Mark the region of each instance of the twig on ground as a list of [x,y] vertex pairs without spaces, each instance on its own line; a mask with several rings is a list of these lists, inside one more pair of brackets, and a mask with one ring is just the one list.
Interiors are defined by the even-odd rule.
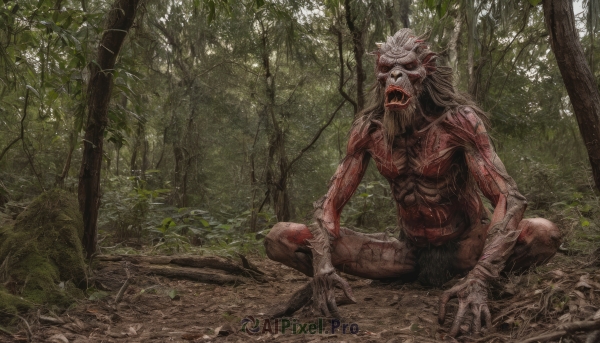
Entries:
[[47,322],[53,324],[60,325],[65,324],[65,321],[59,318],[57,318],[49,316],[39,315],[39,319],[42,321]]
[[33,336],[30,325],[29,325],[28,321],[24,318],[18,315],[16,316],[21,319],[25,324],[27,330],[28,342],[31,342],[31,340]]
[[125,269],[127,276],[127,278],[117,294],[116,298],[115,299],[115,305],[117,305],[122,299],[125,293],[131,282],[131,277],[130,272],[128,266],[128,262],[126,262],[125,265]]

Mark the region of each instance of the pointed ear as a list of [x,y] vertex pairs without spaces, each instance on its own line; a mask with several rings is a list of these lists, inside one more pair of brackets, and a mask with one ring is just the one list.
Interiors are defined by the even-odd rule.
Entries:
[[422,65],[425,67],[427,75],[430,75],[436,71],[437,67],[436,65],[437,55],[437,54],[432,52],[428,54],[422,59]]

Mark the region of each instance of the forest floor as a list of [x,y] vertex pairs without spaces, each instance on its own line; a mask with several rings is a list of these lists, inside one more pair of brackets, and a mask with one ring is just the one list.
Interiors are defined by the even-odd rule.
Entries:
[[[452,299],[445,325],[441,326],[437,324],[437,303],[442,290],[423,287],[416,283],[402,284],[368,280],[342,274],[350,283],[358,302],[339,307],[343,318],[338,329],[331,334],[331,320],[323,320],[323,334],[293,334],[291,326],[283,333],[271,322],[272,333],[267,332],[250,335],[241,331],[241,319],[250,316],[260,320],[258,328],[263,329],[267,311],[287,300],[293,292],[309,281],[309,278],[287,267],[258,256],[249,260],[265,275],[260,282],[244,277],[244,284],[220,285],[154,275],[140,271],[141,264],[119,261],[100,261],[95,264],[95,279],[106,291],[97,291],[65,312],[56,314],[46,310],[23,318],[31,328],[29,333],[24,324],[22,331],[12,335],[0,336],[0,342],[27,341],[29,335],[32,342],[308,342],[433,342],[441,341],[480,342],[522,342],[525,338],[556,330],[558,324],[600,317],[600,278],[597,259],[590,256],[567,256],[560,253],[546,265],[521,276],[512,276],[493,286],[491,305],[494,328],[482,336],[462,335],[455,340],[446,336],[457,308],[456,301]],[[115,297],[127,278],[127,272],[131,273],[133,280],[119,303],[115,305]],[[316,318],[301,311],[291,323],[306,324],[316,322]],[[586,341],[583,332],[579,337],[563,338],[562,342]],[[342,332],[343,324],[347,324],[346,333]],[[349,332],[358,328],[357,335]],[[303,328],[309,332],[310,324]]]

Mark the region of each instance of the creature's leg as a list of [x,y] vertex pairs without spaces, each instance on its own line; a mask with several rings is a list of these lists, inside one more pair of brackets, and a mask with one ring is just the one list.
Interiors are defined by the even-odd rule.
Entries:
[[[332,252],[332,263],[338,269],[350,274],[367,278],[377,279],[399,277],[415,270],[415,258],[413,249],[408,246],[403,242],[395,238],[389,238],[382,234],[370,235],[359,233],[346,228],[340,228],[340,238],[335,241]],[[313,275],[312,262],[312,252],[305,241],[312,238],[312,234],[306,225],[301,224],[280,222],[275,225],[265,239],[265,246],[268,257],[295,269],[309,276]]]
[[505,271],[520,272],[525,270],[532,266],[540,265],[546,263],[557,251],[560,245],[561,239],[561,234],[558,228],[554,223],[542,218],[528,218],[521,221],[518,227],[521,232],[519,236],[513,252],[506,265]]
[[[513,252],[506,264],[504,271],[511,272],[519,272],[525,270],[531,266],[543,264],[555,254],[560,244],[561,233],[555,224],[543,218],[530,218],[521,220],[517,229],[521,231]],[[466,234],[460,241],[456,260],[454,265],[457,271],[461,273],[469,271],[476,265],[483,250],[488,229],[486,225],[478,225]]]

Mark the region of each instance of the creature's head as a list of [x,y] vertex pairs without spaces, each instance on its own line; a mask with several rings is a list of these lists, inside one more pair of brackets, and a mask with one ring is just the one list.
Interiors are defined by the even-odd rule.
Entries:
[[390,111],[395,112],[409,108],[414,108],[423,90],[423,81],[436,70],[435,60],[436,54],[430,51],[424,41],[415,36],[411,29],[400,29],[393,37],[389,37],[385,43],[381,43],[377,52],[376,75],[378,81],[385,90],[385,108]]
[[384,43],[378,44],[378,49],[374,52],[377,57],[375,73],[377,80],[371,96],[370,102],[361,112],[357,119],[357,123],[365,123],[382,122],[389,145],[393,142],[395,136],[417,129],[416,124],[431,121],[443,113],[459,106],[469,106],[487,123],[486,115],[469,99],[455,91],[453,85],[453,73],[450,67],[436,64],[437,55],[428,46],[421,37],[417,36],[409,29],[401,29]]
[[388,140],[390,143],[397,134],[411,130],[417,117],[418,102],[424,88],[423,83],[427,77],[436,71],[435,59],[437,55],[430,51],[423,40],[415,36],[411,29],[401,29],[393,37],[389,37],[385,43],[378,44],[376,68],[376,75],[378,84],[380,103],[383,99],[384,113],[383,122]]

